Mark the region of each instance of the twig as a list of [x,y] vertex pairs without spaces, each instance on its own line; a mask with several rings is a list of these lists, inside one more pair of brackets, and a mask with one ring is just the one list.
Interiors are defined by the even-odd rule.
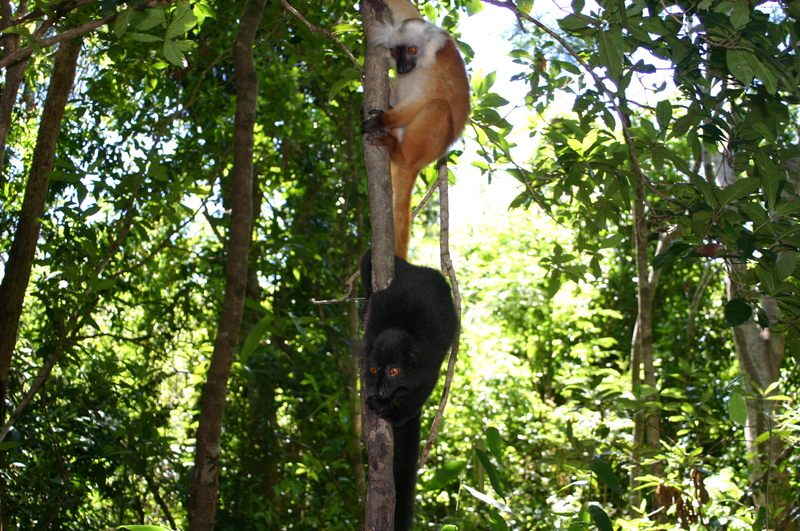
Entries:
[[[430,186],[425,195],[418,205],[416,206],[411,215],[411,220],[413,221],[432,196],[435,189],[439,188],[439,180],[437,176],[437,180]],[[445,169],[446,167],[446,159],[445,161]]]
[[351,300],[351,296],[353,292],[353,286],[354,282],[360,275],[360,271],[356,270],[348,279],[345,283],[347,290],[344,296],[340,298],[334,299],[319,300],[315,299],[311,299],[312,304],[320,305],[343,302]]
[[457,278],[451,261],[449,245],[449,203],[448,196],[447,163],[446,157],[442,157],[437,163],[438,177],[437,181],[440,195],[440,245],[441,267],[447,274],[451,282],[459,327],[450,353],[443,391],[438,410],[432,423],[429,435],[420,457],[419,468],[423,467],[426,462],[433,444],[437,436],[449,395],[460,341],[461,299]]
[[363,69],[356,59],[343,43],[336,36],[333,32],[327,29],[316,26],[311,23],[301,14],[285,0],[280,0],[285,9],[291,13],[305,24],[312,32],[321,33],[327,36],[335,42],[344,52],[355,66],[359,73],[359,77],[363,77],[364,74]]
[[654,187],[652,183],[647,179],[638,161],[634,141],[627,122],[627,118],[624,112],[615,101],[615,97],[606,86],[598,75],[575,49],[560,35],[537,19],[519,10],[511,0],[483,0],[485,3],[509,9],[518,17],[523,18],[538,27],[559,43],[580,65],[593,79],[599,91],[605,95],[618,118],[627,145],[632,168],[637,179],[642,185],[666,202],[675,203],[684,208],[686,206],[666,196]]
[[6,436],[23,412],[49,376],[53,368],[63,352],[63,348],[59,345],[50,356],[42,367],[28,391],[18,405],[0,431],[0,443],[4,440]]

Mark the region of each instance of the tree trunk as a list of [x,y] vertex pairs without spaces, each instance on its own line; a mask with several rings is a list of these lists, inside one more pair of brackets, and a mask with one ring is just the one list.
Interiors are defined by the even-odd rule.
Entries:
[[[46,202],[49,184],[46,174],[53,169],[58,137],[68,97],[73,85],[81,44],[80,40],[65,41],[56,53],[54,67],[43,112],[16,231],[5,268],[5,275],[0,286],[0,426],[5,423],[5,403],[10,369],[16,343],[18,328],[36,249]],[[2,495],[0,498],[0,531],[8,528],[9,518]]]
[[[780,531],[796,531],[798,525],[789,519],[797,501],[796,493],[789,491],[789,475],[780,471],[778,460],[783,454],[784,445],[779,436],[773,435],[761,443],[755,443],[758,437],[774,428],[773,415],[782,405],[781,401],[767,400],[761,393],[780,379],[780,371],[785,355],[785,335],[775,334],[768,328],[763,330],[751,319],[745,323],[732,328],[736,356],[741,372],[745,377],[747,389],[747,418],[744,430],[746,449],[749,456],[751,486],[754,490],[754,506],[768,508],[769,514],[774,514],[779,508],[784,516],[785,522],[775,522]],[[712,167],[705,173],[715,175],[717,185],[724,188],[734,183],[739,178],[730,162],[730,157],[725,157],[723,153],[717,153],[714,157],[708,156],[708,165]],[[731,280],[732,275],[744,273],[746,266],[740,262],[728,260],[729,273],[727,287],[729,300],[740,296]],[[774,299],[763,298],[761,303],[772,324],[776,323],[781,314]],[[768,394],[777,394],[774,390]]]
[[[58,137],[67,101],[74,79],[81,46],[80,40],[64,41],[56,54],[53,72],[44,107],[40,126],[16,231],[5,268],[5,275],[0,286],[0,362],[0,397],[5,399],[10,368],[17,337],[17,333],[25,295],[29,283],[32,264],[35,254],[49,186],[46,174],[53,169]],[[4,406],[0,411],[0,425],[4,420]]]
[[253,161],[254,128],[258,93],[258,81],[253,54],[255,35],[262,17],[266,0],[248,0],[245,5],[233,50],[233,58],[236,82],[236,108],[234,142],[234,162],[231,192],[231,218],[227,251],[226,288],[221,317],[202,397],[196,443],[195,467],[190,489],[188,513],[191,531],[209,531],[213,529],[218,490],[221,429],[228,381],[241,326],[247,285],[248,261],[252,225]]
[[[393,448],[390,425],[365,406],[366,392],[364,383],[366,367],[361,364],[361,391],[362,427],[368,458],[369,484],[367,498],[364,529],[368,531],[388,531],[394,528],[394,509]],[[372,234],[372,249],[373,279],[361,279],[365,282],[372,282],[374,291],[386,288],[393,276],[394,250],[391,177],[388,153],[383,149],[374,146],[364,137],[363,147],[368,180]],[[373,109],[388,109],[388,98],[389,90],[386,60],[381,50],[370,45],[370,36],[375,25],[380,23],[376,16],[375,5],[381,0],[361,0],[360,10],[368,43],[365,61],[364,101],[363,114]],[[368,308],[364,320],[370,319]]]
[[[5,80],[0,98],[0,175],[2,175],[5,161],[5,155],[8,135],[18,91],[28,62],[27,58],[7,67],[5,74]],[[2,46],[5,57],[19,50],[20,34],[8,34],[2,40]],[[9,0],[3,0],[0,6],[0,16],[3,26],[12,26],[14,17]]]
[[[659,413],[655,412],[648,414],[643,409],[634,414],[633,443],[635,453],[632,466],[630,470],[630,495],[629,499],[633,507],[639,507],[642,499],[642,491],[636,488],[640,482],[636,479],[642,475],[641,464],[641,452],[645,447],[657,450],[656,444],[660,444],[660,436]],[[655,386],[655,374],[652,344],[652,324],[650,324],[649,355],[644,357],[643,340],[639,334],[641,320],[637,318],[632,337],[632,352],[631,356],[632,378],[632,388],[635,389],[642,384]],[[649,313],[648,322],[652,317],[652,302],[660,277],[661,270],[651,269],[646,280],[648,301],[645,307]],[[666,233],[661,235],[655,253],[656,255],[666,248],[675,236]],[[655,475],[661,475],[662,470],[659,464],[654,470],[650,470]],[[642,402],[656,400],[655,396],[642,397]],[[640,305],[640,314],[642,310]]]

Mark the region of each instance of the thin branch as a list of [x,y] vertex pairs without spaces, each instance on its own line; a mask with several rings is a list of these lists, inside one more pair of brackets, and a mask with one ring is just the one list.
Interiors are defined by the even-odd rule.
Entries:
[[[105,25],[112,23],[122,12],[117,12],[66,31],[60,34],[38,41],[35,46],[28,46],[4,57],[0,62],[0,68],[4,68],[30,56],[35,50],[47,48],[65,41],[87,33]],[[178,1],[179,0],[151,0],[135,9],[142,10],[152,7],[164,5]]]
[[[0,31],[4,31],[11,27],[20,25],[40,17],[46,14],[42,9],[36,9],[22,16],[19,14],[26,8],[22,8],[17,12],[18,19],[6,21],[0,27]],[[59,4],[48,7],[48,11],[57,15],[63,15],[82,6],[97,1],[95,0],[78,0],[74,2],[65,1]]]
[[580,65],[593,79],[598,89],[605,95],[619,120],[628,149],[631,164],[638,181],[646,188],[666,202],[675,203],[684,208],[685,206],[666,196],[653,185],[645,176],[638,161],[634,141],[627,122],[627,118],[624,112],[617,104],[614,96],[600,77],[567,41],[557,33],[537,19],[519,10],[511,0],[504,1],[498,0],[483,0],[485,3],[509,9],[518,17],[525,19],[546,33],[560,44]]
[[461,297],[456,274],[451,261],[449,245],[449,200],[447,174],[447,159],[443,157],[437,162],[438,177],[437,181],[440,195],[440,245],[441,267],[447,274],[451,282],[459,327],[450,353],[442,396],[438,409],[431,426],[430,432],[419,461],[419,468],[423,467],[426,462],[433,444],[437,436],[449,395],[460,343]]
[[345,295],[340,298],[335,299],[331,299],[319,300],[312,298],[311,300],[312,304],[318,305],[322,305],[343,302],[353,300],[352,296],[354,289],[354,283],[356,279],[360,276],[360,271],[356,270],[348,279],[344,284],[348,287]]
[[310,22],[300,13],[285,0],[281,0],[283,6],[288,11],[304,23],[312,32],[324,34],[335,42],[349,58],[356,68],[359,73],[359,76],[363,78],[364,73],[362,67],[350,51],[338,38],[333,32],[327,29],[316,26]]
[[63,352],[63,347],[57,347],[41,368],[31,386],[25,395],[0,431],[0,443],[4,440],[6,436],[27,406],[32,400],[49,376],[51,372]]

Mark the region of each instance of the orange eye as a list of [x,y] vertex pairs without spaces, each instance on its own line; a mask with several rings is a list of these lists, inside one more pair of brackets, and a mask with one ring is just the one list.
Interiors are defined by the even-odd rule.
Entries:
[[377,374],[378,373],[378,369],[374,367],[370,367],[370,373],[375,374]]
[[397,50],[395,49],[391,49],[390,52],[392,56],[397,56]]
[[389,370],[389,374],[393,376],[396,376],[400,374],[400,369],[395,367],[396,368],[392,368]]
[[416,47],[413,46],[408,48],[408,52],[411,54],[416,54],[417,52],[417,47]]

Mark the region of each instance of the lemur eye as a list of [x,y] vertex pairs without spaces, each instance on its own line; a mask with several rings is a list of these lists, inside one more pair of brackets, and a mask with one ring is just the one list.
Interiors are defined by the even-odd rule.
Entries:
[[400,374],[400,369],[395,367],[389,370],[389,374],[393,376],[398,376],[396,375]]
[[397,56],[397,50],[395,49],[391,49],[390,52],[391,55],[393,56]]
[[370,373],[375,374],[377,374],[378,373],[378,369],[374,367],[370,367]]
[[408,48],[408,52],[411,54],[416,54],[417,52],[417,47],[416,47],[413,46]]

